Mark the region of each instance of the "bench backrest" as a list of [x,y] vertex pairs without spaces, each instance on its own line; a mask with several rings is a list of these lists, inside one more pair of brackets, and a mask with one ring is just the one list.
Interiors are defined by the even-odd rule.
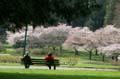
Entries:
[[[32,58],[31,60],[32,64],[36,64],[45,65],[46,63],[47,62],[43,59],[34,59]],[[55,59],[54,62],[55,65],[60,65],[59,60],[57,59]]]

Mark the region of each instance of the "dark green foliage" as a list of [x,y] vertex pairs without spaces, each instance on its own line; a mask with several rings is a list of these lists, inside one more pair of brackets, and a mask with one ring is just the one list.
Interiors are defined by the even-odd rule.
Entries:
[[23,41],[19,40],[12,46],[15,48],[25,47],[24,46]]
[[101,2],[98,3],[102,5],[101,10],[96,11],[92,12],[88,19],[87,23],[86,24],[92,31],[96,31],[95,30],[100,28],[103,27],[104,23],[105,12],[106,8],[106,0],[97,0]]
[[106,11],[105,22],[106,26],[108,24],[115,24],[113,22],[115,15],[115,11],[114,13],[115,9],[115,5],[117,1],[118,0],[107,0],[106,3],[107,1],[106,7]]
[[115,19],[115,13],[116,15],[116,17],[118,21],[118,16],[117,18],[118,14],[116,14],[118,12],[115,12],[115,8],[116,4],[118,1],[119,0],[96,0],[96,1],[100,6],[101,4],[101,6],[100,10],[96,10],[92,11],[92,13],[88,16],[87,17],[83,16],[79,17],[80,18],[74,21],[76,22],[73,22],[73,25],[80,26],[85,26],[85,25],[89,27],[91,30],[95,31],[95,30],[100,28],[103,27],[104,27],[104,25],[112,24],[116,24],[116,21],[114,21]]
[[7,40],[6,36],[7,38],[6,29],[5,28],[1,28],[0,26],[0,42],[2,43],[6,43],[6,38]]
[[12,24],[11,28],[14,32],[15,30],[13,29],[22,29],[20,28],[24,25],[26,26],[28,24],[33,24],[34,28],[37,25],[50,25],[57,24],[61,22],[62,22],[66,23],[71,24],[72,21],[81,16],[85,16],[89,15],[92,11],[97,10],[100,8],[100,4],[99,6],[97,2],[96,4],[96,0],[1,0],[0,3],[0,23],[4,24],[7,23]]
[[15,29],[17,29],[15,30],[21,29],[23,24],[27,24],[30,23],[30,13],[28,9],[29,7],[24,0],[18,0],[20,1],[16,0],[1,0],[0,3],[1,4],[0,13],[1,17],[0,15],[0,21],[4,24],[8,23],[9,24],[13,24],[9,27],[14,33]]
[[4,53],[6,50],[1,42],[0,43],[0,53]]

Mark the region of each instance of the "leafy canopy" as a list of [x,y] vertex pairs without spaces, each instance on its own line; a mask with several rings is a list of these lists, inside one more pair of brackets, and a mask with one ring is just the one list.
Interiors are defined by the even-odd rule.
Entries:
[[32,24],[35,28],[36,25],[44,25],[48,26],[49,25],[54,25],[63,22],[69,24],[71,24],[71,22],[80,16],[86,16],[90,14],[93,10],[97,10],[101,7],[100,6],[96,1],[97,0],[1,0],[0,3],[0,23],[3,24],[7,23],[12,24],[13,24],[12,26],[13,30],[15,28],[19,29],[23,26],[28,24]]

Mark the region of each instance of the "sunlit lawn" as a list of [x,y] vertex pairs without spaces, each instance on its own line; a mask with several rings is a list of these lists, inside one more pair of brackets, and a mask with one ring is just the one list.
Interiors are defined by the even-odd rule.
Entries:
[[[79,55],[80,56],[76,56],[75,57],[74,52],[68,53],[64,53],[67,52],[71,51],[70,49],[69,51],[67,50],[63,53],[65,54],[62,54],[58,57],[57,55],[55,58],[59,59],[61,64],[60,66],[70,67],[85,68],[110,68],[117,69],[115,68],[120,69],[120,66],[114,66],[113,63],[112,63],[108,61],[112,61],[110,59],[106,58],[105,57],[105,62],[102,61],[102,59],[101,55],[95,55],[95,53],[93,53],[92,58],[92,60],[89,60],[89,53],[88,53],[84,51],[80,52]],[[13,62],[9,63],[8,62],[6,63],[7,60],[16,61],[17,59],[18,61],[17,56],[7,55],[9,56],[3,56],[5,57],[1,56],[0,55],[1,60],[6,59],[4,61],[6,62],[4,63],[0,62],[0,66],[21,66],[21,63],[11,63]],[[38,55],[40,56],[36,55],[38,56],[35,55],[34,57],[34,55],[30,57],[35,58],[44,58],[44,55]],[[8,49],[7,47],[7,51],[12,51],[16,49],[10,48],[10,46],[8,45],[9,46],[5,45],[8,47],[9,47]],[[18,56],[18,58],[22,57],[18,55]],[[72,63],[74,64],[71,64]]]
[[[90,60],[82,59],[78,57],[77,58],[71,57],[66,57],[68,58],[64,57],[62,57],[58,59],[60,59],[60,61],[68,63],[67,67],[71,67],[84,68],[109,68],[116,69],[120,69],[120,66],[116,66],[111,64],[112,63],[99,61]],[[61,66],[63,66],[62,64]],[[72,63],[74,64],[71,64]],[[65,66],[66,66],[66,65],[65,64]]]
[[84,70],[86,71],[80,70],[39,70],[39,69],[37,70],[33,69],[35,70],[31,69],[0,69],[0,79],[120,79],[120,72],[116,71],[90,71]]
[[[120,69],[120,66],[115,66],[110,64],[106,62],[99,61],[95,61],[91,60],[90,62],[90,60],[86,60],[78,58],[76,59],[77,58],[67,57],[61,57],[57,58],[60,60],[61,65],[59,66],[63,67],[67,67],[80,68],[109,68],[116,69]],[[0,66],[24,66],[20,63],[0,63]],[[41,57],[40,56],[40,58],[41,58]],[[72,59],[71,60],[71,58],[72,58]],[[65,63],[66,63],[66,64],[65,65]],[[72,63],[74,64],[71,64]]]

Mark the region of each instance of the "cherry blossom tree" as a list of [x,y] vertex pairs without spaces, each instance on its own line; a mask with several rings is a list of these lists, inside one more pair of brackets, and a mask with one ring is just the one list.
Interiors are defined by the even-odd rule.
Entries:
[[120,44],[120,39],[119,41],[120,37],[120,29],[114,27],[114,25],[109,25],[105,27],[100,29],[96,30],[95,35],[95,37],[98,41],[98,45],[101,46],[107,46],[111,44]]
[[[113,44],[120,44],[120,39],[119,41],[120,37],[120,29],[114,27],[114,25],[109,25],[105,27],[97,30],[94,32],[91,31],[87,28],[81,28],[77,29],[79,28],[73,30],[71,34],[66,41],[64,45],[70,47],[74,48],[76,51],[76,49],[78,50],[83,49],[87,50],[90,54],[89,56],[90,56],[89,58],[91,59],[93,49],[94,51],[95,49],[97,52],[97,48],[102,47],[109,46]],[[108,51],[110,55],[112,53]]]
[[[65,24],[61,24],[56,27],[56,26],[46,28],[42,27],[38,27],[33,30],[30,28],[28,28],[27,41],[27,46],[28,48],[39,47],[44,47],[49,46],[54,48],[55,49],[56,47],[60,47],[60,49],[62,49],[62,45],[67,38],[69,34],[69,33],[72,29],[72,26],[68,26]],[[24,30],[21,32],[17,32],[14,34],[10,32],[8,32],[8,39],[10,40],[7,40],[11,43],[13,42],[14,45],[17,41],[19,44],[23,44],[22,43],[24,40],[24,36],[23,32]]]
[[73,33],[71,33],[71,34],[66,41],[64,45],[64,46],[68,46],[69,48],[69,46],[75,49],[76,52],[76,48],[78,50],[84,49],[88,51],[90,55],[89,54],[89,58],[91,61],[92,52],[97,46],[97,41],[94,36],[94,32],[90,31],[89,28],[85,27],[83,28],[77,28],[76,30],[76,27],[73,31]]
[[[72,28],[72,26],[68,26],[64,24],[60,24],[56,27],[54,26],[46,28],[42,27],[38,27],[33,30],[30,27],[28,30],[27,41],[28,45],[27,43],[28,48],[39,47],[52,47],[54,50],[56,47],[60,47],[61,48],[62,46],[70,48],[72,48],[76,51],[75,54],[78,55],[78,51],[81,50],[85,49],[86,50],[89,52],[89,59],[92,59],[92,52],[96,50],[98,50],[99,54],[102,54],[104,58],[104,56],[113,56],[117,54],[118,57],[119,51],[118,53],[120,41],[120,30],[119,28],[115,28],[114,25],[109,25],[103,28],[99,29],[94,32],[93,32],[86,27],[82,28],[83,27],[78,27]],[[14,34],[10,32],[6,32],[8,33],[8,38],[10,43],[15,44],[17,42],[23,42],[24,38],[23,30],[20,30],[23,32],[18,32]]]
[[52,27],[46,28],[45,27],[44,32],[43,31],[39,38],[40,42],[42,39],[42,42],[44,42],[46,46],[53,47],[54,51],[56,47],[60,47],[61,50],[60,51],[62,50],[62,45],[67,38],[69,34],[69,33],[72,29],[72,27],[70,26],[66,26],[65,24],[61,24],[56,27]]
[[117,61],[117,56],[119,55],[119,51],[118,53],[120,41],[119,38],[120,40],[120,29],[119,28],[115,28],[114,25],[107,25],[106,27],[96,30],[95,35],[95,37],[98,42],[97,46],[98,46],[99,53],[103,55],[103,60],[104,62],[104,57],[107,56],[115,56]]
[[111,55],[111,57],[115,57],[117,62],[118,59],[117,59],[120,54],[120,44],[111,44],[111,45],[104,47],[99,47],[98,49],[99,53],[103,55],[103,62],[104,60],[105,55],[106,56],[110,57]]

